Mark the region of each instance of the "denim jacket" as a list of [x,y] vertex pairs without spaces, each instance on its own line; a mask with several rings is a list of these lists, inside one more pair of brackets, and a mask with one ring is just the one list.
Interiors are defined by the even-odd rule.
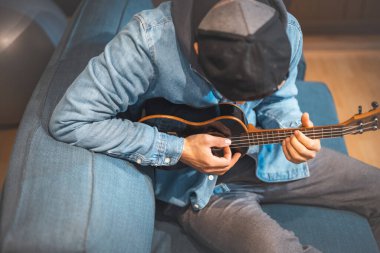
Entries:
[[[117,34],[106,46],[103,53],[91,59],[82,73],[76,78],[54,110],[49,126],[51,134],[58,140],[91,150],[127,160],[140,166],[151,166],[155,171],[155,194],[158,199],[180,206],[184,206],[191,203],[194,209],[201,209],[207,204],[211,194],[229,189],[224,185],[216,185],[217,177],[212,175],[205,175],[190,167],[177,170],[166,170],[162,166],[175,165],[180,159],[184,143],[183,138],[160,132],[155,128],[136,121],[145,101],[151,98],[162,97],[174,103],[191,105],[197,108],[220,103],[223,99],[207,80],[194,70],[182,53],[177,41],[171,15],[171,2],[165,2],[155,9],[143,11],[135,15],[122,31]],[[289,76],[284,86],[272,95],[264,99],[248,102],[240,106],[245,113],[249,123],[262,128],[281,128],[296,127],[300,125],[301,112],[296,99],[297,90],[295,83],[297,72],[297,65],[300,59],[302,50],[302,34],[297,20],[289,14],[287,32],[291,43],[292,53]],[[306,163],[296,164],[287,161],[282,151],[281,145],[274,144],[250,147],[248,154],[257,159],[257,177],[267,182],[289,181],[307,177],[309,173]],[[127,111],[131,120],[121,119],[115,115]]]

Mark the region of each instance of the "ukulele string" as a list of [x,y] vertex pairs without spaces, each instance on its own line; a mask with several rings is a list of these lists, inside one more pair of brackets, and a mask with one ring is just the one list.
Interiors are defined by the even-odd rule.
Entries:
[[[251,135],[247,135],[240,137],[234,137],[230,138],[234,144],[235,143],[243,142],[251,140],[252,141],[262,141],[274,139],[280,139],[282,140],[290,136],[295,132],[293,131],[287,131],[289,132],[284,132],[276,134],[274,133]],[[329,131],[328,133],[325,131],[315,131],[307,134],[313,135],[313,137],[314,137],[319,134],[323,137],[323,135],[325,135],[329,134],[329,136],[340,136],[344,133],[352,130],[346,130],[344,131],[341,130],[337,131]]]
[[[247,138],[254,138],[258,140],[265,140],[269,138],[283,137],[281,138],[287,137],[293,134],[295,130],[299,130],[304,133],[315,135],[320,134],[343,134],[354,129],[358,129],[359,127],[360,126],[354,126],[350,127],[335,127],[335,129],[331,128],[330,130],[323,129],[317,130],[313,129],[312,131],[309,129],[305,129],[305,132],[301,129],[291,129],[283,131],[279,130],[278,131],[280,132],[275,133],[274,131],[268,132],[266,133],[262,132],[246,134],[241,136],[230,137],[231,141],[247,140]],[[362,127],[375,122],[370,122],[363,124],[361,127]]]
[[[273,136],[267,138],[263,137],[260,137],[256,136],[256,138],[251,136],[244,139],[238,140],[234,140],[233,143],[234,144],[238,145],[253,142],[263,142],[261,143],[270,142],[268,143],[276,142],[280,142],[287,137],[288,137],[293,133],[289,133],[289,135],[285,135]],[[321,139],[322,138],[324,133],[326,137],[340,137],[345,134],[354,133],[357,129],[357,132],[360,132],[361,130],[357,128],[354,128],[350,129],[346,129],[346,130],[333,133],[331,131],[327,136],[327,132],[322,133]],[[371,129],[371,127],[365,128],[367,127],[361,129],[366,130]]]
[[[230,145],[230,148],[237,148],[242,147],[240,148],[247,147],[254,145],[248,141],[246,142],[244,142],[237,145],[234,143]],[[373,128],[371,127],[367,127],[357,130],[353,130],[350,132],[346,132],[348,133],[355,134],[360,133],[363,131],[370,130]],[[273,142],[264,143],[264,142],[262,143],[258,143],[258,145],[263,144],[272,144]],[[341,135],[337,135],[335,136],[330,136],[333,137],[341,137]],[[278,142],[281,142],[283,140],[278,140]],[[252,140],[251,142],[253,142]]]
[[[261,144],[269,144],[273,143],[273,142],[267,139],[252,139],[250,140],[241,141],[239,142],[238,140],[238,143],[234,141],[230,146],[230,148],[244,147],[248,147],[252,145],[252,143],[257,142],[259,142],[260,145],[260,141],[264,143]],[[356,127],[353,129],[347,129],[345,130],[345,134],[354,134],[361,133],[361,132],[373,129],[372,125],[368,127],[361,127],[360,129]],[[339,134],[334,134],[336,135],[330,135],[329,137],[333,138],[334,137],[340,137],[343,135]],[[282,142],[283,139],[276,139],[277,142]],[[269,143],[265,143],[266,140]]]
[[[242,143],[237,145],[233,144],[230,145],[230,148],[247,148],[253,145],[255,144],[253,144],[248,141],[249,142]],[[264,143],[266,142],[260,143],[260,142],[254,145],[268,144],[272,144],[277,142],[270,142]],[[356,130],[358,131],[353,131],[350,133],[354,134],[357,134],[361,132],[361,130]],[[368,127],[363,129],[364,131],[372,129],[372,127]],[[341,137],[341,135],[337,135],[335,136],[330,136],[333,137]],[[278,143],[283,141],[281,140],[279,140]]]

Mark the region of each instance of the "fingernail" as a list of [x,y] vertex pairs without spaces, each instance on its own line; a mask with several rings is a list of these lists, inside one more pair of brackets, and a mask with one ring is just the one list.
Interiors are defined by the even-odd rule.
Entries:
[[232,144],[231,143],[231,140],[229,139],[225,139],[225,143],[228,145]]

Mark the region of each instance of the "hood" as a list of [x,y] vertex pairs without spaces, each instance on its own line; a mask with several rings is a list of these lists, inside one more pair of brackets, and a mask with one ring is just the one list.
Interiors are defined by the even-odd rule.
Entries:
[[[182,52],[189,61],[192,67],[203,75],[203,72],[198,62],[193,46],[196,30],[203,18],[212,7],[218,2],[223,0],[172,0],[172,6],[171,10],[172,16],[177,38]],[[287,24],[287,11],[285,6],[282,0],[257,0],[267,4],[272,7],[279,12],[279,17],[286,30]]]

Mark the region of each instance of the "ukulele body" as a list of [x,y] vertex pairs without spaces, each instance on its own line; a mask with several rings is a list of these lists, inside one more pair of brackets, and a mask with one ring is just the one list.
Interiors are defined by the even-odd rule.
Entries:
[[[145,116],[138,121],[155,127],[161,132],[185,138],[188,136],[198,134],[208,134],[228,138],[233,137],[246,136],[248,131],[247,126],[247,122],[243,111],[238,107],[232,104],[227,103],[223,103],[207,107],[197,108],[181,104],[174,104],[162,98],[156,98],[147,101],[145,105]],[[242,155],[246,154],[248,147],[241,147],[235,148],[231,148],[232,153],[240,152]],[[213,150],[218,156],[218,150]]]

